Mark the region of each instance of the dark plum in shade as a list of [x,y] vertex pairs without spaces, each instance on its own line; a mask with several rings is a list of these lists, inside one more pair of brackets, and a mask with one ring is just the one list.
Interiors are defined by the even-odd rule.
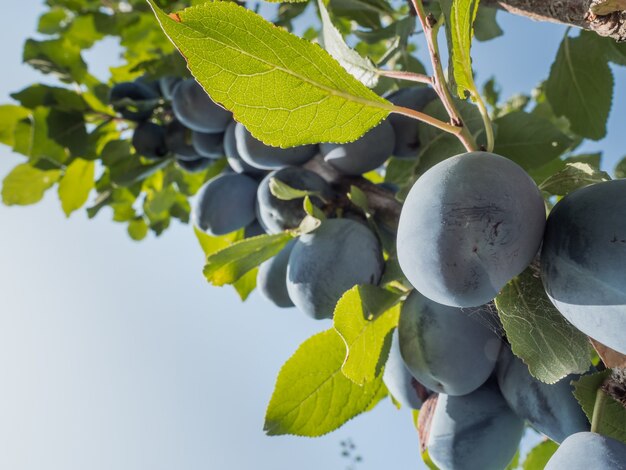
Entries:
[[196,151],[192,144],[191,139],[192,131],[183,125],[180,121],[174,120],[167,125],[165,129],[165,141],[169,150],[176,155],[177,159],[182,160],[195,160],[201,157]]
[[570,375],[553,384],[546,384],[534,378],[529,372],[528,368],[518,357],[514,356],[509,347],[503,347],[499,359],[497,369],[497,378],[502,395],[513,410],[520,418],[524,419],[537,430],[559,444],[569,436],[578,432],[589,430],[590,424],[580,405],[574,396],[571,381],[579,379],[579,375]]
[[214,159],[218,159],[224,156],[224,148],[223,143],[224,137],[224,133],[204,133],[192,131],[191,136],[191,142],[193,147],[197,154],[203,157]]
[[246,163],[253,167],[264,170],[273,170],[283,168],[289,166],[298,166],[304,164],[316,155],[318,151],[318,145],[308,145],[286,148],[275,147],[267,145],[254,137],[241,123],[237,123],[235,129],[235,134],[237,149],[240,156]]
[[440,393],[435,407],[426,444],[430,457],[440,470],[503,470],[513,458],[517,450],[523,434],[524,424],[509,407],[494,384],[488,383],[475,391],[465,396],[450,396]]
[[[152,116],[153,106],[148,106],[146,102],[159,99],[159,94],[146,84],[140,81],[122,82],[114,85],[111,89],[109,95],[109,102],[113,105],[114,109],[127,119],[137,121],[144,121]],[[128,99],[134,101],[138,106],[144,108],[134,110],[119,102],[124,99]]]
[[415,378],[424,385],[434,391],[451,395],[465,395],[475,390],[485,383],[494,370],[502,340],[486,325],[482,322],[481,314],[470,309],[464,310],[435,303],[414,290],[408,297],[402,307],[398,328],[400,350],[405,363]]
[[245,175],[233,173],[226,173],[213,178],[203,185],[198,193],[193,212],[194,223],[202,230],[212,235],[223,235],[242,228],[255,221],[255,205],[257,182]]
[[[395,143],[393,151],[393,155],[400,158],[409,157],[416,157],[420,149],[419,130],[420,124],[417,120],[395,113],[389,115],[388,120],[394,130],[395,138]],[[392,93],[386,98],[393,104],[418,111],[422,111],[429,103],[437,97],[436,93],[432,89],[424,87],[412,87],[408,88],[403,88]]]
[[590,432],[581,432],[572,435],[565,440],[552,456],[545,467],[546,470],[626,470],[626,444],[610,437]]
[[316,319],[332,318],[336,303],[345,292],[357,284],[378,284],[384,266],[381,247],[373,233],[362,223],[347,219],[327,219],[316,231],[301,236],[296,243],[290,255],[287,270],[287,285],[289,296],[297,308],[309,316]]
[[258,175],[263,173],[263,171],[253,167],[244,161],[241,157],[237,149],[235,133],[236,123],[235,121],[231,121],[225,131],[223,143],[225,156],[231,169],[237,173],[247,173],[253,175]]
[[404,203],[400,216],[397,239],[398,260],[407,279],[425,296],[438,303],[459,307],[476,307],[490,302],[508,281],[523,271],[532,261],[539,249],[545,224],[545,208],[543,199],[537,186],[524,170],[509,159],[488,152],[471,152],[449,158],[429,169],[413,185]]
[[185,159],[175,158],[177,165],[185,171],[191,173],[198,173],[208,168],[211,164],[213,160],[203,157],[199,157],[193,160]]
[[289,296],[287,289],[287,266],[292,249],[297,240],[292,240],[276,255],[259,266],[257,277],[257,285],[262,295],[273,303],[278,307],[282,308],[293,307],[294,305]]
[[392,154],[395,142],[395,137],[393,128],[387,120],[382,122],[357,140],[351,143],[341,144],[324,143],[320,144],[320,152],[323,156],[324,160],[342,173],[349,175],[359,175],[373,170],[381,166]]
[[192,79],[187,79],[182,81],[174,88],[172,96],[172,109],[176,117],[187,127],[195,131],[209,133],[215,133],[224,132],[232,117],[231,113],[220,106],[212,100],[199,83]]
[[175,88],[182,80],[181,78],[172,76],[166,76],[160,78],[158,82],[163,97],[168,100],[172,99],[173,92]]
[[416,380],[409,370],[401,356],[399,344],[398,332],[396,328],[393,333],[388,357],[384,368],[383,377],[383,381],[391,394],[401,405],[414,409],[420,409],[423,402],[430,394],[430,391]]
[[163,127],[151,122],[143,122],[138,125],[134,131],[132,139],[132,144],[138,154],[150,159],[159,160],[165,157],[169,153],[165,138],[165,131]]
[[626,355],[626,180],[616,180],[599,183],[577,190],[569,194],[556,204],[548,218],[541,255],[541,271],[544,287],[552,302],[565,318],[586,335],[621,353]]
[[257,220],[255,219],[252,223],[246,226],[244,232],[244,238],[249,238],[257,236],[266,234],[265,230],[263,228]]
[[[301,190],[318,191],[327,201],[333,197],[333,193],[328,183],[316,173],[299,167],[290,167],[268,173],[258,187],[257,208],[257,214],[259,221],[268,233],[276,233],[297,227],[306,214],[303,208],[303,199],[280,200],[272,194],[270,188],[270,181],[272,177],[293,188]],[[314,195],[310,200],[320,208],[323,202]]]

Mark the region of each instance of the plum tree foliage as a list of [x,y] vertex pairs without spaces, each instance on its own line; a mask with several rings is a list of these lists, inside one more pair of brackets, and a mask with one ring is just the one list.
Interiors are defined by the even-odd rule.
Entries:
[[[11,95],[14,102],[0,106],[0,141],[26,158],[3,179],[1,200],[8,205],[32,205],[55,187],[66,216],[86,205],[90,219],[106,208],[135,241],[165,232],[173,219],[192,224],[206,259],[203,274],[215,286],[232,285],[244,301],[257,286],[266,300],[281,308],[295,307],[311,319],[326,319],[333,326],[305,341],[280,370],[263,429],[270,435],[322,436],[390,396],[396,404],[419,410],[420,452],[429,466],[444,469],[512,469],[524,429],[534,429],[551,440],[530,451],[523,468],[613,468],[626,466],[626,222],[626,159],[614,170],[615,181],[600,167],[601,156],[578,153],[584,141],[604,138],[614,85],[610,64],[626,66],[626,47],[591,30],[567,31],[544,81],[522,95],[501,98],[495,77],[478,86],[473,77],[472,40],[488,41],[502,34],[491,2],[472,0],[412,0],[403,4],[386,0],[337,0],[283,3],[264,18],[255,13],[256,4],[203,0],[46,0],[48,10],[39,18],[37,38],[24,43],[24,61],[57,81],[33,84]],[[91,74],[82,54],[105,37],[118,37],[124,64],[112,68],[105,82]],[[578,24],[594,29],[602,15],[616,15],[614,2],[599,0]],[[422,63],[415,54],[421,47],[430,63]],[[450,61],[442,64],[443,37]]]

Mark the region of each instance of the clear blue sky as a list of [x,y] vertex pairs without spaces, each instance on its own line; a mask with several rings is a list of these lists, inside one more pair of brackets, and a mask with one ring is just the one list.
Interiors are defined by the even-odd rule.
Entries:
[[[106,210],[90,222],[81,210],[68,220],[62,214],[54,190],[40,204],[29,207],[0,207],[0,456],[0,468],[19,470],[74,470],[269,469],[273,470],[346,469],[350,462],[340,456],[340,441],[351,437],[364,461],[354,469],[421,469],[418,443],[408,410],[398,411],[387,401],[328,436],[316,439],[265,436],[262,431],[264,413],[280,366],[304,339],[330,325],[306,318],[294,309],[278,310],[255,294],[243,305],[231,289],[209,287],[201,275],[202,255],[190,228],[176,223],[164,236],[135,243],[127,237],[124,226],[112,222]],[[506,95],[529,89],[546,76],[564,29],[499,14],[506,37],[475,47],[475,67],[481,81],[497,73]],[[7,102],[9,94],[40,78],[21,63],[21,43],[34,32],[41,1],[25,0],[6,4],[0,17],[0,52],[3,68],[0,78],[0,101]],[[586,149],[604,149],[612,165],[623,153],[623,111],[616,107],[611,117],[609,139]],[[115,44],[109,43],[87,57],[101,77],[115,58]],[[0,176],[4,176],[21,158],[0,147]],[[619,69],[615,102],[625,102],[625,73]]]

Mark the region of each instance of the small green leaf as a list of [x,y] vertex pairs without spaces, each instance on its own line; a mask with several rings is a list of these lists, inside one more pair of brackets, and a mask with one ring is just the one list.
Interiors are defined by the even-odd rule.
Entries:
[[346,353],[344,342],[335,330],[331,329],[320,333],[306,340],[283,366],[278,376],[275,388],[266,413],[264,429],[268,435],[280,435],[289,434],[312,437],[323,435],[336,429],[357,415],[372,408],[377,402],[385,396],[386,390],[380,377],[362,387],[355,384],[344,376],[341,369]]
[[139,217],[130,221],[128,225],[127,230],[129,235],[133,240],[138,241],[143,240],[147,236],[148,230],[148,226],[143,217]]
[[494,300],[501,320],[514,353],[528,365],[530,373],[540,381],[551,384],[572,373],[584,373],[589,369],[588,341],[585,335],[568,323],[552,304],[546,294],[538,272],[533,265],[509,282]]
[[523,470],[543,470],[551,457],[555,453],[558,448],[558,444],[550,440],[545,440],[533,448],[527,455],[523,465]]
[[511,159],[527,170],[539,167],[556,158],[564,152],[571,143],[570,139],[549,121],[540,117],[521,111],[514,111],[493,121],[497,129],[494,152]]
[[218,286],[234,283],[249,271],[278,253],[293,237],[289,232],[283,232],[278,234],[268,235],[263,235],[239,241],[208,256],[204,271],[204,275],[211,284]]
[[397,326],[400,312],[399,295],[378,287],[367,285],[354,287],[345,293],[338,302],[334,312],[333,323],[334,327],[346,344],[347,352],[342,368],[343,374],[357,385],[363,385],[376,379],[382,370],[389,351],[392,330]]
[[470,52],[473,33],[473,24],[476,17],[479,3],[477,0],[453,0],[450,11],[450,23],[448,26],[452,41],[451,53],[454,73],[454,77],[457,87],[458,96],[462,99],[466,98],[466,93],[473,95],[477,93],[473,76],[471,56]]
[[30,111],[20,106],[12,105],[0,105],[0,142],[12,147],[15,143],[14,134],[16,128],[19,122],[30,116]]
[[476,39],[482,42],[491,40],[504,34],[503,30],[499,26],[496,19],[497,9],[490,7],[480,6],[476,15],[474,23],[474,30]]
[[606,134],[606,125],[612,102],[613,84],[613,76],[608,64],[606,52],[606,42],[595,33],[582,31],[579,37],[572,38],[567,35],[561,43],[556,59],[552,66],[546,87],[546,95],[556,115],[567,117],[574,132],[581,136],[596,140],[603,138]]
[[352,185],[350,187],[350,192],[347,194],[352,203],[362,210],[364,212],[368,214],[369,210],[367,198],[364,192],[356,186]]
[[304,197],[303,204],[303,208],[307,216],[301,222],[299,226],[298,230],[300,234],[308,233],[314,230],[319,226],[322,221],[326,220],[326,216],[323,211],[312,202],[311,198],[308,195]]
[[61,38],[43,41],[37,41],[33,39],[29,39],[25,42],[23,52],[23,61],[45,74],[54,74],[62,81],[68,83],[76,82],[81,84],[87,74],[87,66],[81,56],[81,48],[67,40]]
[[238,241],[243,239],[243,229],[221,236],[212,236],[204,232],[194,225],[194,232],[205,255],[207,257],[229,246]]
[[4,179],[2,189],[2,199],[5,205],[30,205],[38,202],[43,198],[44,192],[57,182],[62,173],[58,170],[43,171],[36,168],[27,163],[16,166]]
[[248,271],[248,272],[235,282],[234,281],[233,286],[240,297],[241,301],[245,301],[256,287],[256,280],[258,271],[258,267]]
[[[612,398],[611,396],[607,395],[604,402],[604,407],[598,427],[596,431],[600,434],[612,437],[626,443],[626,407]],[[591,423],[597,392],[602,385],[611,375],[611,369],[600,372],[586,375],[573,382],[574,388],[574,395],[582,407],[588,419]]]
[[338,61],[342,67],[369,88],[375,87],[378,81],[378,76],[376,68],[369,58],[362,57],[359,53],[349,47],[344,40],[341,34],[333,24],[329,14],[322,0],[318,0],[318,6],[322,24],[322,33],[323,45],[327,52]]
[[271,177],[269,183],[269,188],[272,195],[281,200],[286,200],[301,199],[307,196],[319,196],[319,192],[315,191],[302,190],[294,188],[281,181],[274,177]]
[[235,119],[243,124],[257,138],[270,145],[286,147],[319,142],[351,142],[375,126],[392,111],[393,106],[370,90],[342,68],[329,54],[318,46],[275,26],[258,15],[232,2],[211,2],[187,9],[170,16],[162,12],[152,0],[148,0],[164,30],[186,58],[191,72],[214,100],[233,112]]
[[82,96],[75,91],[60,87],[55,87],[43,84],[34,84],[15,93],[11,93],[11,97],[16,100],[23,106],[27,108],[34,109],[39,106],[52,107],[68,111],[78,111],[82,112],[88,109],[88,105]]
[[61,202],[62,208],[67,217],[74,211],[82,207],[86,202],[90,192],[94,186],[95,164],[93,161],[88,161],[77,158],[66,169],[64,174],[59,183],[58,192]]
[[626,158],[623,158],[616,166],[614,172],[616,178],[626,178]]
[[611,178],[606,172],[595,169],[590,165],[586,163],[579,163],[566,163],[565,168],[548,178],[538,186],[540,189],[554,195],[558,195],[563,196],[577,189],[593,184],[610,180]]

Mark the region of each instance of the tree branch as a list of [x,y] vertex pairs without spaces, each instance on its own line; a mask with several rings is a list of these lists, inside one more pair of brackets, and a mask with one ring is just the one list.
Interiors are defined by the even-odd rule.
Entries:
[[559,23],[578,27],[595,32],[601,36],[609,37],[618,41],[626,41],[626,11],[615,12],[600,16],[593,13],[591,9],[604,1],[602,0],[482,0],[481,5],[496,7],[511,13],[527,17],[534,20]]

